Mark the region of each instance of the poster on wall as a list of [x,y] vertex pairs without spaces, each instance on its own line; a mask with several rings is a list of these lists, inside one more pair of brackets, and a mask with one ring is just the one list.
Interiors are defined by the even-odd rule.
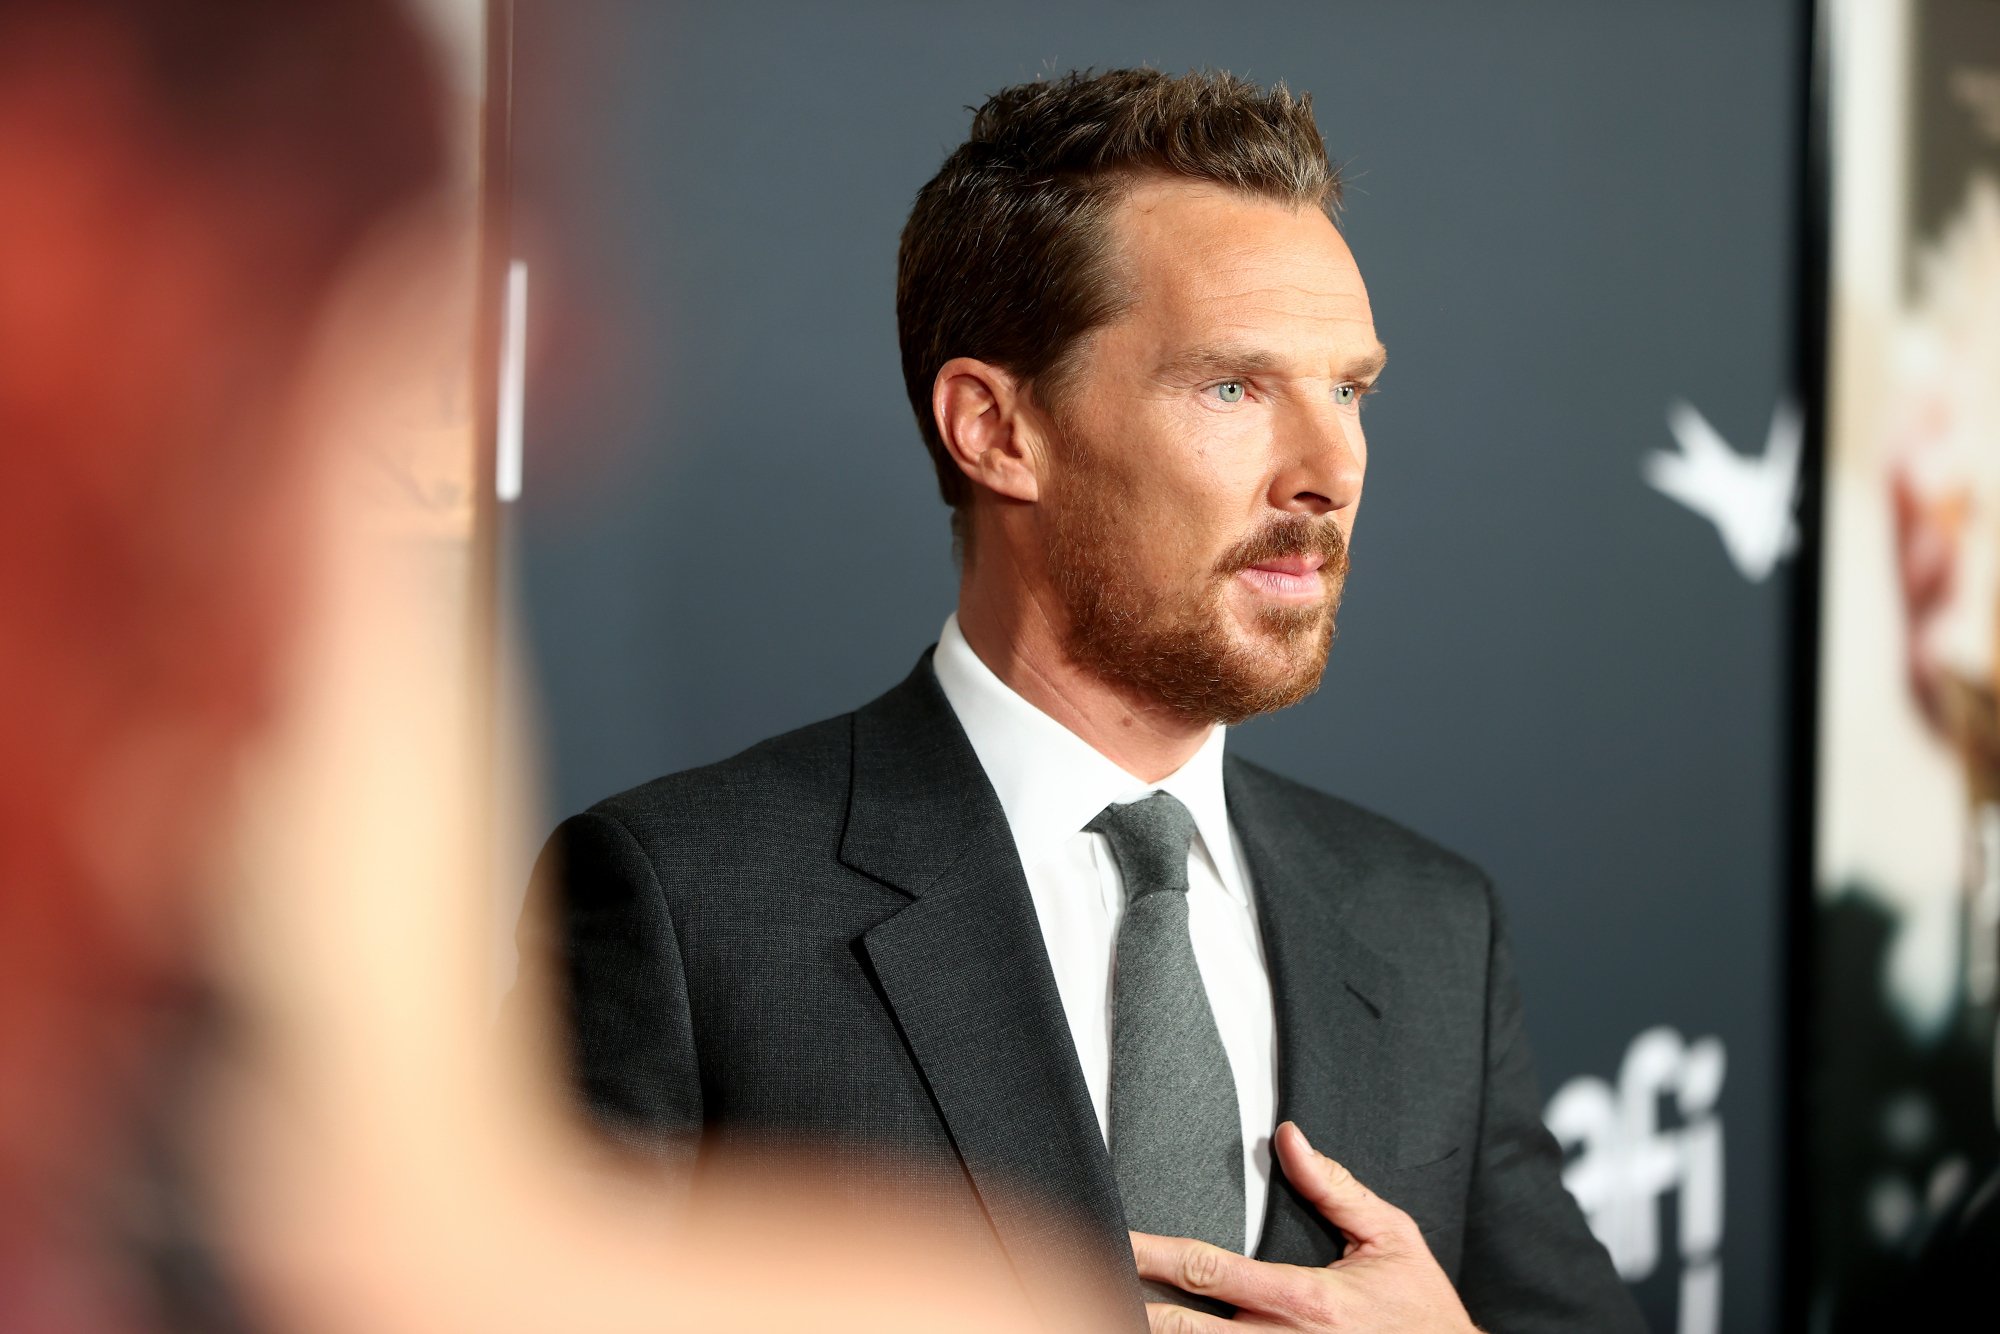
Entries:
[[1996,1015],[2000,1013],[2000,441],[2000,0],[1843,0],[1825,10],[1830,177],[1829,318],[1814,866],[1815,964],[1811,1018],[1809,1269],[1813,1329],[1842,1329],[1893,1292],[1965,1227],[1968,1211],[1992,1210],[2000,1141]]

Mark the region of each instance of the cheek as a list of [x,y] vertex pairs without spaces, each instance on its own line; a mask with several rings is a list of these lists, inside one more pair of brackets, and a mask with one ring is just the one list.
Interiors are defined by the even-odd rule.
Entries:
[[1178,479],[1190,533],[1198,535],[1209,556],[1240,541],[1267,518],[1274,481],[1279,470],[1271,420],[1261,412],[1228,415],[1214,414],[1216,419],[1202,424],[1198,445],[1188,450],[1186,465]]
[[1206,583],[1222,553],[1241,540],[1250,525],[1235,494],[1240,489],[1212,471],[1201,471],[1171,479],[1156,476],[1150,488],[1133,488],[1115,502],[1130,515],[1128,557],[1157,585],[1178,587]]
[[1251,415],[1206,411],[1197,404],[1143,397],[1128,400],[1078,423],[1073,443],[1090,442],[1073,484],[1088,488],[1102,520],[1094,526],[1106,548],[1116,550],[1119,559],[1157,582],[1184,582],[1192,572],[1206,574],[1221,551],[1236,543],[1255,522],[1268,482],[1266,470],[1271,454],[1268,426]]

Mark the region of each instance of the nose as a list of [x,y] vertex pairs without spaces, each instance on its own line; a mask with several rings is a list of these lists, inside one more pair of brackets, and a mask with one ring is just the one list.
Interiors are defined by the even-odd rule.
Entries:
[[1352,510],[1359,502],[1367,452],[1358,415],[1330,403],[1323,406],[1300,408],[1293,419],[1285,424],[1276,442],[1278,464],[1268,500],[1273,508],[1315,517]]

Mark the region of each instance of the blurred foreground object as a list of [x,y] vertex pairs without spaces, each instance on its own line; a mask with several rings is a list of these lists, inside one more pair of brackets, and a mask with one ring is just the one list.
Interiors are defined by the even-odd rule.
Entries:
[[[821,1203],[808,1151],[676,1191],[617,1167],[559,1117],[541,1054],[497,1041],[490,1020],[489,923],[472,833],[491,781],[470,759],[486,704],[467,695],[464,643],[409,559],[407,515],[375,484],[464,326],[437,273],[465,269],[468,219],[432,199],[441,157],[430,54],[400,7],[381,0],[0,0],[0,457],[9,481],[0,491],[0,1330],[60,1334],[219,1325],[290,1331],[1029,1328],[1022,1295],[993,1259],[934,1239],[917,1216]],[[199,1250],[234,1299],[194,1318],[163,1310],[149,1242]],[[183,1172],[155,1182],[133,1147],[162,1117],[161,1066],[199,1073],[193,1124],[167,1127]],[[130,1224],[134,1195],[163,1196],[185,1234],[162,1239]]]
[[431,179],[436,159],[426,50],[388,2],[263,4],[206,0],[0,0],[0,434],[0,945],[0,1328],[15,1331],[102,1329],[136,1323],[147,1300],[104,1237],[131,1192],[129,1144],[142,1081],[192,1007],[198,856],[212,832],[238,748],[265,720],[300,569],[301,450],[291,446],[288,392],[323,292],[365,231]]

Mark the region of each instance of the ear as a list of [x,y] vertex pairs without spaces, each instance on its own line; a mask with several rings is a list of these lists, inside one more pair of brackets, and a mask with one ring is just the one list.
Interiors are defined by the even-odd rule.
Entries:
[[973,482],[1001,496],[1030,503],[1039,497],[1039,475],[1046,455],[1039,434],[1025,409],[1027,398],[1024,387],[1008,370],[973,358],[954,358],[941,367],[933,382],[932,409],[943,444],[961,471]]

